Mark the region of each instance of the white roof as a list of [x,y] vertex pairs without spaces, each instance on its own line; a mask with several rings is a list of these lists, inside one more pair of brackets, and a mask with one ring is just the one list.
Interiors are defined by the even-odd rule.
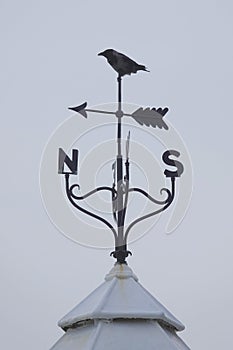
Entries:
[[162,327],[157,321],[137,320],[118,320],[112,321],[100,320],[98,321],[93,321],[89,324],[83,325],[74,329],[69,329],[65,334],[50,350],[119,350],[127,350],[131,349],[136,350],[140,350],[144,349],[149,350],[190,350],[188,346],[178,337],[175,331],[170,328]]
[[58,323],[60,327],[66,330],[79,322],[89,320],[103,319],[107,320],[123,318],[126,319],[148,319],[161,321],[179,331],[183,330],[184,326],[138,282],[138,278],[134,274],[130,268],[125,264],[116,264],[110,272],[105,278],[105,282],[96,289],[62,319]]
[[50,349],[53,350],[101,350],[105,349],[114,350],[128,350],[130,346],[135,350],[141,350],[142,347],[148,350],[188,350],[187,345],[177,336],[176,332],[184,329],[183,325],[139,283],[137,278],[129,267],[125,264],[116,264],[109,274],[105,277],[105,281],[70,312],[59,322],[59,326],[63,328],[66,332],[62,338]]

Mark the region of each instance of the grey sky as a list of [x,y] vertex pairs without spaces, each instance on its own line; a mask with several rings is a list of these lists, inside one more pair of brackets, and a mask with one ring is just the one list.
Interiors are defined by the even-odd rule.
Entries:
[[170,111],[167,117],[183,137],[191,155],[194,173],[194,190],[191,204],[185,219],[172,236],[164,235],[167,213],[154,230],[130,247],[134,254],[129,263],[143,285],[186,325],[186,330],[179,334],[192,349],[208,349],[231,348],[233,344],[231,334],[232,322],[231,317],[233,304],[232,211],[232,121],[233,49],[232,45],[233,25],[233,6],[230,0],[206,1],[145,1],[141,3],[133,1],[48,1],[12,1],[0,0],[1,80],[0,92],[2,129],[1,144],[2,153],[1,194],[2,202],[1,267],[1,349],[49,349],[62,333],[56,325],[57,321],[100,283],[115,261],[108,256],[109,251],[84,248],[68,240],[57,231],[46,215],[41,200],[38,180],[41,155],[44,147],[53,130],[70,115],[66,107],[86,101],[91,105],[115,101],[115,72],[96,54],[106,48],[114,48],[127,54],[150,69],[150,73],[124,78],[124,100],[146,106],[169,105]]

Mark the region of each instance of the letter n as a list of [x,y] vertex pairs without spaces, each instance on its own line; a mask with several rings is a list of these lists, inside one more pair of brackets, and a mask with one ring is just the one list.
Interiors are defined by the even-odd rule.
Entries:
[[[72,149],[72,158],[71,160],[65,152],[64,152],[62,148],[59,148],[58,167],[58,174],[70,174],[77,175],[78,163],[78,150],[76,149]],[[66,165],[70,170],[71,171],[64,171],[64,166]]]

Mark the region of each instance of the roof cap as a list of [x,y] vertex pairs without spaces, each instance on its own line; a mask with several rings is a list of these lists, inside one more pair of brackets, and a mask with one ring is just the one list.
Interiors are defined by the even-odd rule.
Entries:
[[186,327],[179,321],[161,304],[138,282],[138,279],[131,269],[125,264],[116,264],[105,277],[105,282],[98,287],[71,311],[59,321],[58,325],[65,330],[72,328],[77,324],[84,321],[103,319],[107,320],[120,319],[143,319],[156,320],[166,324],[179,331],[183,330]]

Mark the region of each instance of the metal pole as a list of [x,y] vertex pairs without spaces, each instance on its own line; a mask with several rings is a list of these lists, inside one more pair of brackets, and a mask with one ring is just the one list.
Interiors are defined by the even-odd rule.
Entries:
[[[118,107],[117,116],[118,120],[117,127],[117,157],[116,161],[117,167],[117,216],[118,236],[116,250],[117,251],[124,251],[125,249],[124,242],[124,238],[123,215],[123,163],[121,147],[122,133],[122,128],[121,121],[123,114],[121,106],[122,101],[121,88],[121,82],[122,78],[119,74],[117,81],[118,81]],[[118,262],[122,262],[122,261],[118,259]]]
[[118,156],[120,157],[122,156],[121,151],[121,121],[123,114],[121,106],[122,101],[121,88],[121,83],[122,79],[120,75],[119,75],[117,79],[118,83],[118,106],[117,115],[118,121],[117,138],[118,152]]

